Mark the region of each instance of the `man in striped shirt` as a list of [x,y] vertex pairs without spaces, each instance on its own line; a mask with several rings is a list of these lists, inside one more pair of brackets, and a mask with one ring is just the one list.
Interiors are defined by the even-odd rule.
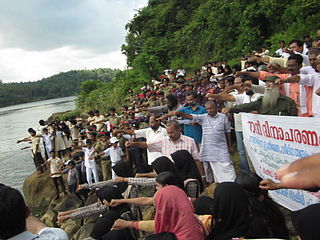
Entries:
[[191,138],[187,136],[182,135],[179,126],[178,122],[175,120],[171,120],[166,123],[166,128],[168,136],[164,137],[157,141],[148,143],[144,142],[126,142],[126,147],[135,146],[135,147],[146,148],[151,152],[159,152],[163,155],[171,159],[171,154],[179,150],[186,150],[190,152],[194,159],[201,175],[204,175],[204,171],[201,164],[199,160],[199,153],[195,141]]

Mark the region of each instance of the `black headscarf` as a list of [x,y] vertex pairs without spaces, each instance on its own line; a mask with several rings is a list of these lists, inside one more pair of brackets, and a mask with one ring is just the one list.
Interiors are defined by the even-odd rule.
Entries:
[[123,229],[119,230],[114,230],[109,232],[103,236],[103,240],[134,240],[129,230],[127,229]]
[[[130,211],[129,205],[127,204],[121,204],[115,207],[109,207],[109,210],[102,215],[103,216],[99,218],[94,225],[91,233],[90,236],[95,239],[102,239],[102,235],[103,236],[110,231],[115,221],[120,218],[122,213],[129,211]],[[99,189],[96,193],[99,199],[102,200],[106,200],[110,203],[112,199],[123,199],[123,197],[117,188],[110,186],[107,185]]]
[[[134,176],[132,167],[126,162],[123,160],[121,160],[112,167],[113,170],[117,176],[126,178],[128,177],[132,177]],[[116,183],[117,187],[121,193],[125,191],[127,189],[128,185],[126,182],[122,182],[120,183]]]
[[213,227],[212,231],[210,235],[210,239],[219,240],[223,240],[230,239],[234,237],[246,237],[247,233],[249,229],[250,218],[249,209],[249,204],[246,196],[243,189],[239,185],[235,183],[229,182],[223,182],[218,185],[215,190],[214,195],[214,208],[213,208],[215,223]]
[[248,173],[240,173],[237,177],[235,181],[238,184],[244,189],[248,199],[252,218],[251,220],[249,236],[247,237],[254,238],[275,238],[288,239],[289,237],[288,229],[287,229],[284,216],[278,207],[268,195],[268,192],[259,188],[260,182],[263,179],[255,173],[250,172]]
[[161,157],[159,157],[156,159],[151,163],[152,167],[157,174],[158,174],[165,171],[169,171],[174,173],[175,174],[177,173],[176,170],[175,164],[167,157],[163,156]]
[[197,179],[200,185],[200,192],[202,192],[204,188],[203,185],[202,179],[197,167],[195,161],[190,153],[186,150],[180,150],[171,154],[172,158],[175,163],[176,168],[179,175],[182,180],[184,181],[191,178],[196,179]]
[[309,240],[320,239],[319,223],[320,213],[320,204],[314,204],[300,210],[292,212],[291,215],[292,222],[299,236],[302,240]]
[[200,196],[200,197],[193,201],[193,205],[195,210],[195,214],[202,215],[214,215],[214,210],[213,212],[214,206],[214,199],[210,197],[206,196]]

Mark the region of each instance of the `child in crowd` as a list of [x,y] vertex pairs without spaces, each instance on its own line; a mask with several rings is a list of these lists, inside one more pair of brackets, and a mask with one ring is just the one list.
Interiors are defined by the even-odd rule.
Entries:
[[76,164],[73,160],[69,160],[67,163],[66,161],[67,169],[64,170],[63,173],[67,174],[67,180],[69,191],[70,193],[74,193],[77,194],[76,191],[80,182],[80,176],[78,171],[75,166],[76,166]]
[[52,149],[52,142],[53,138],[49,132],[48,128],[43,128],[43,134],[41,135],[43,139],[44,148],[45,152],[45,156],[47,160],[48,159],[50,158],[50,153]]
[[[112,167],[118,162],[119,162],[124,154],[121,148],[121,147],[118,146],[119,140],[115,137],[113,137],[110,139],[111,147],[108,148],[98,155],[102,155],[109,156],[111,161],[111,167]],[[115,179],[116,177],[116,175],[112,169],[112,179]]]
[[63,165],[63,161],[60,158],[56,157],[56,152],[53,150],[52,149],[50,153],[51,157],[43,164],[51,166],[50,167],[50,175],[54,183],[56,190],[56,195],[55,200],[59,199],[60,198],[59,193],[59,183],[65,195],[67,195],[67,194],[62,176],[62,174],[61,169]]
[[92,176],[93,174],[94,181],[95,183],[99,182],[97,167],[97,165],[95,161],[95,149],[94,149],[92,140],[88,139],[86,141],[86,147],[83,147],[82,150],[84,153],[84,164],[86,168],[86,175],[87,181],[90,185],[92,182]]

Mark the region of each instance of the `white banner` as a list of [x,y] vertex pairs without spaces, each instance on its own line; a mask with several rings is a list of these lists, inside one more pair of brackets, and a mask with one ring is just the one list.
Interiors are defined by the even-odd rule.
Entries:
[[[249,156],[253,164],[257,174],[264,179],[269,178],[278,183],[276,176],[276,171],[283,165],[291,162],[297,159],[315,154],[320,152],[320,118],[294,117],[284,116],[264,115],[241,113],[243,131],[244,143]],[[313,193],[301,190],[285,189],[279,189],[281,190],[269,191],[270,196],[276,201],[285,207],[293,211],[301,209],[311,204],[318,203],[320,197],[319,193]]]

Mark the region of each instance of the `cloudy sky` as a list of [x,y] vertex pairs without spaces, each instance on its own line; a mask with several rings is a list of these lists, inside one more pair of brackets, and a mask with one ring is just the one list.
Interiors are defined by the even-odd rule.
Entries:
[[6,82],[36,81],[60,72],[76,69],[90,69],[104,67],[125,69],[126,59],[121,53],[120,48],[124,41],[126,33],[124,26],[139,9],[147,4],[148,0],[12,0],[8,1],[2,0],[0,4],[0,79]]

